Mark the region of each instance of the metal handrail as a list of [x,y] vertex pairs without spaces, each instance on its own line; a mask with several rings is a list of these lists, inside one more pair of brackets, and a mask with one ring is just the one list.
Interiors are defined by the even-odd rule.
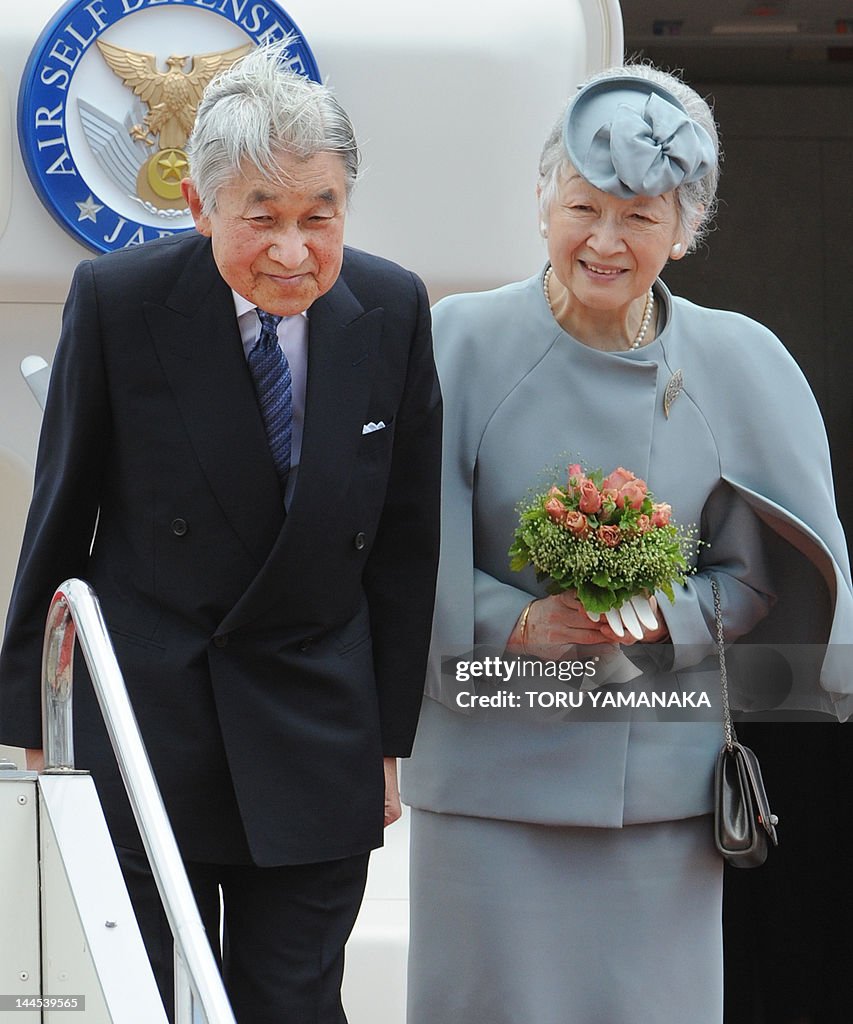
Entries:
[[74,771],[72,724],[72,678],[75,641],[78,637],[125,786],[172,933],[175,947],[175,1024],[192,1024],[194,995],[209,1024],[236,1024],[192,891],[143,742],[97,598],[90,586],[77,578],[65,581],[53,595],[47,619],[42,668],[45,772],[60,774]]

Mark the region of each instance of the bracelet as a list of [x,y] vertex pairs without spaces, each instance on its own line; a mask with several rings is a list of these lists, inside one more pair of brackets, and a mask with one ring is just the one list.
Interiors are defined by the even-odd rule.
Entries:
[[533,599],[527,604],[521,614],[519,622],[519,633],[521,649],[523,654],[526,654],[526,636],[528,617],[531,608],[536,599]]

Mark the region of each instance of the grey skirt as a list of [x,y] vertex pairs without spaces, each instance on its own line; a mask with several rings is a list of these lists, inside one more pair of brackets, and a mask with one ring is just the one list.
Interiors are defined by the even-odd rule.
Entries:
[[714,849],[709,816],[611,829],[545,826],[412,810],[411,923],[407,1024],[722,1024],[722,861]]

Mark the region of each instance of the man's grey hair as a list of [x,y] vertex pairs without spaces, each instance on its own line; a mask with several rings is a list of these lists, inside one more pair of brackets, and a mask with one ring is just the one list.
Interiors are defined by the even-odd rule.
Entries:
[[[719,138],[712,111],[707,101],[675,74],[665,72],[647,63],[627,63],[591,75],[581,87],[598,80],[623,75],[643,78],[663,86],[679,100],[691,118],[707,131],[713,142],[717,159],[712,170],[698,181],[676,187],[675,192],[682,229],[688,241],[688,251],[695,249],[713,221],[717,204],[716,200],[721,155]],[[546,224],[550,206],[557,194],[560,182],[572,169],[563,141],[563,124],[574,99],[572,96],[546,139],[540,159],[539,172],[539,206],[541,218]]]
[[351,121],[329,87],[309,79],[292,68],[286,49],[296,38],[289,36],[281,42],[256,48],[217,76],[206,88],[198,107],[195,124],[187,145],[191,177],[201,200],[204,214],[215,211],[217,192],[247,165],[252,165],[272,181],[284,185],[277,159],[284,153],[307,159],[320,153],[339,153],[344,163],[348,199],[357,179],[360,157]]

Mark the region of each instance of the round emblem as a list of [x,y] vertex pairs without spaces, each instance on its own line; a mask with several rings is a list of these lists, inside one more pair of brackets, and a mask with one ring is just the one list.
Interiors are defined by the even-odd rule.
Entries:
[[292,19],[274,0],[71,0],[57,13],[36,42],[24,72],[18,107],[18,138],[28,175],[43,204],[66,231],[91,249],[102,252],[135,245],[194,227],[179,186],[189,169],[185,148],[203,88],[214,76],[256,45],[277,42],[292,34],[299,38],[288,49],[288,60],[296,70],[319,82],[320,75],[312,53]]

